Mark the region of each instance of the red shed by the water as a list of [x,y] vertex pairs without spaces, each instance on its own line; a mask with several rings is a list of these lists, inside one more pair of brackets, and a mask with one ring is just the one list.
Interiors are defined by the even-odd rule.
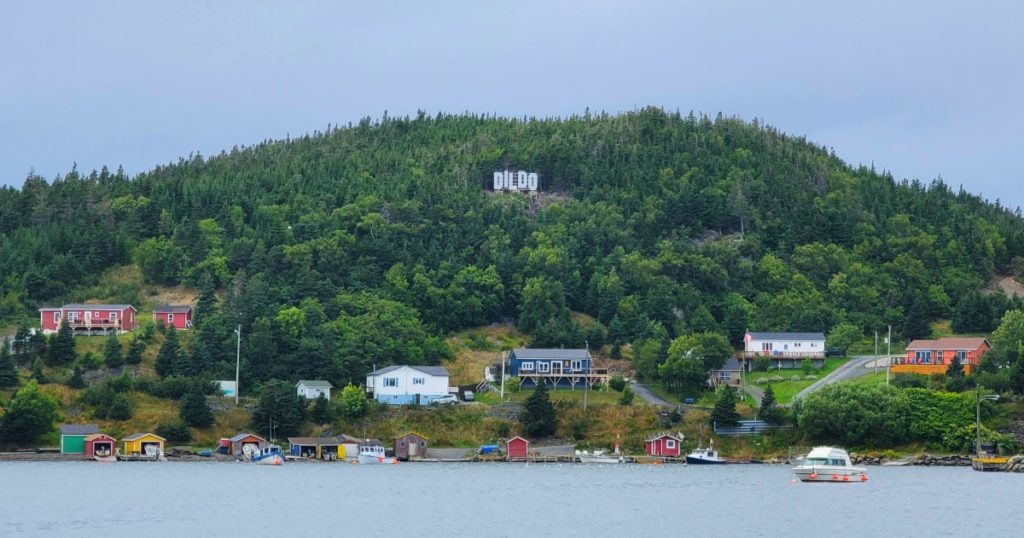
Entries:
[[84,444],[85,449],[84,454],[86,459],[101,458],[109,458],[114,456],[116,452],[116,439],[106,434],[98,433],[86,437]]
[[135,327],[135,318],[136,310],[133,306],[126,304],[68,304],[61,307],[49,307],[40,309],[40,326],[44,334],[52,334],[57,332],[61,325],[63,320],[67,320],[72,330],[78,335],[100,335],[112,332],[132,331]]
[[167,327],[172,327],[178,330],[186,330],[192,328],[192,308],[187,305],[159,305],[154,308],[153,315],[154,322],[162,322]]
[[646,438],[645,442],[646,456],[679,457],[681,453],[681,438],[672,434],[664,433],[660,433]]
[[507,440],[506,447],[507,459],[510,461],[523,460],[527,460],[528,453],[529,441],[521,437],[517,436]]

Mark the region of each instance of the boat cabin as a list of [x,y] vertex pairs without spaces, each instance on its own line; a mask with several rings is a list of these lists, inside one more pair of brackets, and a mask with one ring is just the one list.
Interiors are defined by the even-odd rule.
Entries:
[[85,438],[84,447],[84,455],[86,459],[92,459],[95,457],[105,458],[115,456],[116,450],[116,439],[110,436],[100,433],[96,433]]

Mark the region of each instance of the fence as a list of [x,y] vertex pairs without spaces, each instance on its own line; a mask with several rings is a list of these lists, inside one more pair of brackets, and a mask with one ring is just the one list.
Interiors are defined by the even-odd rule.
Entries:
[[789,429],[793,426],[785,425],[779,425],[761,420],[741,420],[735,425],[719,425],[717,422],[713,424],[714,432],[718,435],[727,436],[756,435],[777,430]]

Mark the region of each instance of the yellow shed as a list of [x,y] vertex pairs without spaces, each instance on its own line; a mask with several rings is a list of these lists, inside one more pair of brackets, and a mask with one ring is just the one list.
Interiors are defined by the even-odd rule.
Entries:
[[156,456],[164,451],[164,447],[165,439],[152,433],[136,433],[123,438],[124,449],[122,454],[127,455],[144,455]]

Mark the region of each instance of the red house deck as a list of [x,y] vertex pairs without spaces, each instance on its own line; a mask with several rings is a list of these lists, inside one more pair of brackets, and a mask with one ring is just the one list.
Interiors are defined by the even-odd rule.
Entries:
[[43,334],[52,334],[58,331],[63,321],[67,320],[72,330],[77,334],[91,335],[135,330],[135,320],[136,310],[133,306],[125,304],[110,305],[104,304],[68,304],[61,307],[40,308],[40,326]]

